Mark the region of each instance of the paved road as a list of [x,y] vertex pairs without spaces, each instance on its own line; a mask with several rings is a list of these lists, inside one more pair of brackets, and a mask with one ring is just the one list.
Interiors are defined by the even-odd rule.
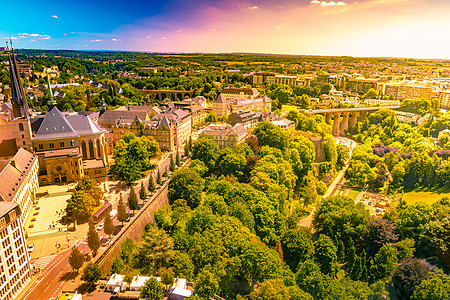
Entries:
[[[48,263],[45,269],[41,271],[37,280],[28,286],[26,290],[22,291],[17,300],[23,300],[31,299],[36,300],[43,300],[56,299],[69,281],[74,279],[77,276],[72,271],[69,261],[70,250],[67,250],[57,255],[50,263]],[[170,155],[165,155],[158,164],[162,174],[167,166],[168,168],[170,164]],[[86,237],[85,237],[75,245],[83,253],[87,253],[87,248]],[[150,176],[145,176],[147,177],[140,181],[135,186],[135,191],[139,200],[140,183],[142,180],[146,189],[147,189]],[[122,193],[125,204],[131,189],[128,189]],[[107,237],[103,230],[98,230],[100,239],[108,238]],[[156,169],[149,175],[153,176],[156,185],[157,169]],[[118,203],[118,197],[113,203],[113,209],[117,209]],[[120,222],[114,217],[113,222],[115,226],[120,226]],[[96,225],[96,228],[102,224],[100,223]],[[101,247],[98,251],[102,251]]]

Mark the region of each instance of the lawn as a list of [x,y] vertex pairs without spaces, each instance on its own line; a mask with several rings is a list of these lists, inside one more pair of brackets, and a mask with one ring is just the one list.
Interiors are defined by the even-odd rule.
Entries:
[[359,190],[351,189],[348,195],[348,197],[352,198],[350,199],[355,199],[356,197],[360,192]]
[[405,200],[407,204],[414,204],[418,202],[423,202],[431,205],[432,204],[436,202],[438,200],[444,197],[450,197],[450,193],[439,192],[433,191],[435,192],[417,191],[412,191],[403,194],[403,199]]
[[286,111],[297,110],[297,106],[289,105],[283,105],[282,107],[282,111]]

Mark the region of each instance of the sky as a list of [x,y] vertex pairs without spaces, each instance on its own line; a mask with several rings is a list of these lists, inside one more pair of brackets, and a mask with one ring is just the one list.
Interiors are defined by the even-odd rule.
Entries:
[[15,48],[87,50],[121,50],[159,52],[193,52],[216,53],[238,52],[309,55],[338,55],[391,57],[434,58],[450,59],[450,0],[363,0],[359,1],[277,0],[230,1],[226,0],[176,0],[156,1],[134,0],[63,0],[21,0],[20,2],[8,1],[2,5],[3,14],[0,20],[0,47],[11,37]]

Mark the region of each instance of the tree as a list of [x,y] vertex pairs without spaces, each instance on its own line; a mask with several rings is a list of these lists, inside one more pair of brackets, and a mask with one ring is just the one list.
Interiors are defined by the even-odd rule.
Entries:
[[250,300],[273,300],[277,299],[306,300],[313,300],[312,296],[295,286],[286,286],[285,282],[281,279],[273,279],[264,281],[257,289],[250,294]]
[[415,289],[423,280],[427,279],[430,271],[430,266],[425,260],[421,259],[412,258],[408,258],[403,260],[397,267],[393,273],[392,277],[392,281],[396,289],[398,295],[407,299],[411,297]]
[[395,249],[389,245],[385,244],[380,249],[373,259],[373,263],[371,264],[369,273],[373,282],[379,280],[384,279],[389,276],[394,270],[398,262]]
[[189,280],[193,280],[194,270],[194,265],[191,258],[190,257],[187,253],[183,253],[181,252],[176,254],[173,260],[173,268],[175,275],[175,276],[188,279]]
[[397,234],[395,234],[395,227],[389,220],[380,218],[372,218],[367,224],[366,229],[366,233],[364,239],[366,245],[367,251],[370,256],[374,256],[383,245],[387,243],[392,244],[397,242],[398,238]]
[[212,123],[217,122],[217,117],[215,113],[211,111],[206,117],[205,120],[206,123]]
[[177,148],[176,158],[175,162],[176,166],[180,167],[181,165],[181,161],[178,149]]
[[164,269],[161,273],[161,281],[164,285],[166,289],[168,285],[170,287],[174,281],[175,275],[171,268],[167,268],[169,269]]
[[147,198],[147,194],[144,187],[143,183],[141,181],[141,185],[139,195],[141,200],[143,201]]
[[170,153],[170,171],[173,172],[174,172],[176,167],[175,168],[175,163],[173,157],[172,153],[171,155]]
[[97,264],[89,263],[85,268],[83,271],[83,273],[81,279],[90,284],[94,284],[100,279],[101,275],[101,270],[99,266]]
[[89,225],[88,233],[87,238],[87,242],[88,246],[91,250],[93,252],[93,256],[95,257],[100,246],[100,240],[97,232],[94,226],[94,224],[92,220],[90,220]]
[[175,200],[180,199],[186,200],[189,207],[194,208],[200,204],[201,200],[202,192],[204,184],[204,181],[197,172],[189,168],[183,168],[185,169],[180,169],[174,172],[171,180],[169,183],[169,198],[170,204],[173,204]]
[[167,178],[168,176],[168,167],[166,166],[165,170],[162,176]]
[[164,295],[164,290],[162,285],[158,281],[155,277],[150,277],[145,283],[140,293],[140,298],[147,300],[159,300],[163,299]]
[[190,152],[189,143],[186,143],[184,149],[184,156],[188,158],[189,158],[190,154]]
[[258,123],[253,132],[256,136],[260,145],[264,146],[268,146],[276,148],[283,150],[287,147],[288,141],[286,134],[278,127],[269,122],[266,121]]
[[127,133],[118,142],[114,149],[114,163],[111,167],[111,171],[116,177],[118,179],[130,184],[143,176],[145,171],[151,168],[150,159],[159,155],[160,155],[160,149],[158,143],[151,137],[144,136],[138,137],[131,133]]
[[397,256],[400,261],[403,259],[408,258],[412,258],[414,255],[415,247],[415,243],[414,239],[408,238],[405,239],[400,241],[395,244],[395,247],[397,252]]
[[139,205],[137,197],[133,187],[130,188],[130,193],[128,199],[128,205],[129,209],[133,211],[133,215],[134,213],[134,211],[138,209],[138,205]]
[[125,266],[122,258],[120,257],[122,256],[119,256],[115,258],[114,259],[111,266],[111,273],[114,274],[120,274],[122,270],[123,270]]
[[71,197],[67,200],[67,204],[66,211],[69,217],[70,215],[74,221],[81,222],[88,220],[91,215],[92,215],[93,211],[96,206],[96,202],[89,192],[87,192],[84,190],[78,190],[73,193]]
[[331,238],[323,234],[321,234],[318,240],[314,244],[315,250],[315,256],[316,260],[319,265],[322,272],[331,276],[335,275],[338,269],[337,258],[337,249],[333,242]]
[[150,175],[149,181],[148,184],[148,191],[151,193],[155,191],[155,185],[153,177],[153,175]]
[[127,220],[127,215],[125,206],[123,202],[122,195],[123,194],[120,194],[119,205],[118,203],[117,214],[117,218],[122,224],[123,227],[123,223]]
[[84,260],[84,255],[79,251],[77,247],[74,246],[71,251],[69,258],[69,263],[74,271],[75,269],[78,274],[79,269],[83,266]]
[[109,213],[107,213],[106,216],[104,223],[104,230],[105,234],[107,234],[111,239],[111,236],[114,232],[114,226],[113,222]]
[[156,183],[159,185],[161,185],[162,182],[161,175],[159,167],[158,168]]
[[216,278],[216,275],[205,269],[201,271],[197,277],[196,284],[196,293],[203,298],[208,299],[213,298],[218,290],[219,288],[219,284]]
[[217,158],[219,154],[219,147],[217,143],[211,138],[213,137],[203,134],[201,134],[194,144],[192,148],[192,155],[193,159],[198,159],[203,161],[210,171],[214,170]]
[[448,275],[438,274],[431,274],[429,278],[425,280],[421,281],[421,283],[414,289],[413,295],[411,299],[416,300],[450,300],[450,278]]
[[169,263],[175,255],[174,246],[172,238],[163,231],[151,226],[148,231],[144,233],[144,237],[139,243],[137,247],[136,262],[137,266],[142,269],[145,273],[150,274],[153,272],[155,272],[161,268],[168,267]]
[[284,260],[288,265],[292,271],[295,271],[299,262],[312,258],[314,250],[311,233],[310,230],[304,227],[301,227],[297,229],[290,229],[285,231],[281,238],[281,244],[283,255]]

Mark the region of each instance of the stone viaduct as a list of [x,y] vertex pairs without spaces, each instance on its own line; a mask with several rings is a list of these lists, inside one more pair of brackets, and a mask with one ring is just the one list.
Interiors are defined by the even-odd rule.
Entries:
[[163,99],[168,98],[172,101],[180,100],[184,100],[186,95],[188,95],[191,99],[194,91],[193,89],[189,90],[154,90],[140,89],[138,91],[148,95],[154,99],[158,99],[160,101],[165,100]]
[[363,121],[366,117],[368,112],[376,111],[382,109],[392,109],[394,110],[400,108],[400,106],[385,106],[383,107],[368,107],[346,108],[320,109],[322,110],[306,110],[303,112],[310,114],[321,114],[325,116],[326,123],[331,124],[332,120],[332,116],[334,116],[333,122],[332,133],[335,136],[344,136],[347,131],[352,127],[359,121]]

